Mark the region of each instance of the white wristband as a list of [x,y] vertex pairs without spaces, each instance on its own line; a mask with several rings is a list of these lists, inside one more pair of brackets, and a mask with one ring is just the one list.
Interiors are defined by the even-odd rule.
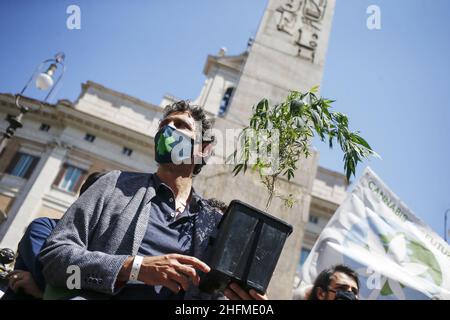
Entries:
[[140,269],[143,259],[143,257],[141,256],[136,255],[134,258],[131,272],[129,278],[130,281],[137,281]]

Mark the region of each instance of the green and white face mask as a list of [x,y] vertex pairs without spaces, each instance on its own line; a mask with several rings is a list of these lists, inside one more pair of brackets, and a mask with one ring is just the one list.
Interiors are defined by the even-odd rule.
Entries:
[[192,159],[194,144],[194,139],[188,136],[182,132],[174,128],[169,125],[165,125],[159,130],[155,136],[155,161],[161,164],[170,164],[168,163],[179,164],[185,163],[189,164],[192,163]]

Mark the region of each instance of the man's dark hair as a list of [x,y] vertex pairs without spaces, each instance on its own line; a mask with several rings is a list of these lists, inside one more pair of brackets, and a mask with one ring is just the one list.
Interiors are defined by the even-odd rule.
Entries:
[[[168,106],[166,106],[163,113],[163,118],[167,117],[173,113],[184,112],[188,112],[196,122],[197,121],[201,122],[202,128],[201,137],[202,135],[203,142],[208,142],[210,143],[214,141],[214,137],[212,135],[206,136],[205,133],[212,128],[213,124],[213,120],[207,118],[204,109],[198,106],[191,105],[189,101],[185,100],[181,100]],[[202,160],[202,164],[196,164],[194,167],[193,174],[196,175],[200,173],[202,166],[206,163]]]
[[93,184],[101,177],[107,173],[105,172],[93,172],[88,176],[83,184],[80,189],[80,196]]
[[359,279],[357,273],[352,269],[345,265],[336,265],[332,267],[326,269],[321,272],[317,277],[315,281],[310,295],[308,300],[318,300],[318,287],[325,291],[327,291],[330,284],[332,275],[338,272],[343,273],[354,279],[359,289]]
[[218,210],[222,213],[225,213],[228,207],[225,202],[222,201],[215,198],[210,198],[205,201],[210,205],[210,206]]

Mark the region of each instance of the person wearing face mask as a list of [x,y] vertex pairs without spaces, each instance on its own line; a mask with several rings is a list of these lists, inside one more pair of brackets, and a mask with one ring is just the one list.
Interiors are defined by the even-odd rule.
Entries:
[[[211,155],[214,137],[208,135],[213,123],[206,118],[203,108],[192,106],[187,101],[180,101],[165,108],[164,115],[154,139],[154,154],[158,167],[156,173],[144,173],[113,171],[103,176],[69,208],[47,241],[40,255],[46,282],[53,286],[65,287],[70,273],[66,273],[70,266],[77,266],[81,272],[80,290],[74,299],[136,299],[208,299],[212,297],[198,291],[201,272],[206,273],[211,270],[202,260],[211,234],[223,216],[195,191],[192,186],[194,176],[199,174],[206,158]],[[225,296],[231,299],[267,299],[267,295],[262,295],[254,291],[246,292],[235,283],[225,290]]]
[[350,268],[344,265],[336,265],[322,271],[317,277],[312,288],[308,293],[307,300],[359,300],[359,281],[357,273]]

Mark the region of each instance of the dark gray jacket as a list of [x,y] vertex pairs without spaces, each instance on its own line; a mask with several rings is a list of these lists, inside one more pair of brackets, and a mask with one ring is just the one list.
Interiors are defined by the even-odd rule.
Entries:
[[[47,282],[52,286],[65,287],[69,275],[67,271],[69,266],[73,265],[79,267],[81,271],[81,289],[110,294],[115,292],[115,284],[117,276],[126,258],[131,255],[136,255],[146,231],[150,212],[150,201],[155,195],[155,190],[152,183],[151,174],[143,173],[124,172],[116,170],[104,175],[84,192],[65,213],[48,239],[40,254],[40,259],[43,264],[43,272]],[[200,207],[194,223],[193,248],[194,255],[201,260],[208,244],[209,235],[213,233],[221,218],[221,214],[211,207],[201,198],[195,195],[195,204]],[[194,295],[187,292],[188,297]]]

